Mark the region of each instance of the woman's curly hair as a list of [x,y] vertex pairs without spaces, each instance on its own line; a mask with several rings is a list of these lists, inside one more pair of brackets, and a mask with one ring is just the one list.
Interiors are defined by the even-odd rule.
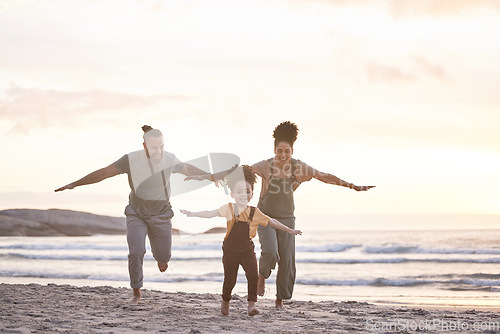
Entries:
[[297,138],[298,132],[298,128],[296,124],[289,122],[291,121],[286,121],[281,123],[274,129],[273,136],[275,139],[274,144],[275,148],[278,144],[278,143],[284,141],[290,144],[291,148],[293,145]]

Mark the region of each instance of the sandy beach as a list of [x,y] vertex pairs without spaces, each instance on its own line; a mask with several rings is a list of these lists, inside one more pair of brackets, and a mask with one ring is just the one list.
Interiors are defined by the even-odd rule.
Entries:
[[290,301],[284,311],[273,308],[273,299],[263,299],[256,303],[261,312],[253,317],[247,316],[245,296],[235,296],[231,304],[231,313],[227,318],[219,313],[220,298],[218,294],[173,293],[144,289],[141,304],[131,306],[126,303],[131,295],[130,289],[105,286],[97,287],[78,287],[69,285],[11,284],[0,284],[0,332],[5,333],[139,333],[259,333],[263,332],[286,333],[336,333],[357,332],[390,333],[436,332],[445,333],[500,333],[500,314],[497,309],[477,310],[462,308],[413,308],[402,306],[383,306],[352,301],[333,302]]

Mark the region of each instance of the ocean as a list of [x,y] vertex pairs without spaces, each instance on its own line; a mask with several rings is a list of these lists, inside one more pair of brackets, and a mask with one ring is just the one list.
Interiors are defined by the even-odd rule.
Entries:
[[[293,300],[318,301],[322,300],[345,301],[349,300],[385,304],[416,304],[452,306],[500,306],[500,230],[447,230],[443,231],[360,231],[352,232],[320,231],[304,231],[303,235],[296,237],[297,276]],[[125,235],[98,235],[87,237],[0,237],[0,283],[48,283],[96,286],[106,285],[128,287],[127,248]],[[159,273],[149,248],[144,261],[144,288],[172,292],[221,293],[223,274],[221,259],[223,234],[206,234],[173,236],[172,259],[166,273]],[[232,293],[246,296],[246,279],[240,267],[237,285]],[[267,281],[265,298],[274,298],[276,270]],[[257,236],[254,240],[258,257],[260,248]]]

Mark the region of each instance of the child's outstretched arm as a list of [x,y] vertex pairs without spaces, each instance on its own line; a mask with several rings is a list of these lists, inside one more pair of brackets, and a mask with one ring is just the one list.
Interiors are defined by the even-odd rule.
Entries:
[[194,212],[186,210],[181,210],[179,211],[189,217],[211,218],[216,217],[221,217],[221,216],[218,210],[204,211]]
[[297,235],[298,234],[302,235],[302,231],[298,230],[292,229],[284,225],[277,220],[272,218],[271,218],[268,223],[271,227],[282,230],[291,234]]

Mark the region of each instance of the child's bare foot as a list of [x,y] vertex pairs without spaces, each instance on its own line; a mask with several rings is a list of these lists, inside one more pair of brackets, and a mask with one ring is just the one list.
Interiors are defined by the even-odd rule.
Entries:
[[140,288],[134,288],[133,291],[133,296],[131,300],[130,299],[129,304],[134,304],[134,305],[139,303],[141,298],[141,292]]
[[256,308],[255,307],[255,301],[249,301],[248,304],[248,314],[249,316],[253,316],[259,314],[259,310]]
[[164,272],[166,271],[168,267],[168,263],[157,262],[159,270],[161,271],[159,272]]
[[260,296],[264,296],[265,290],[265,279],[260,273],[258,279],[257,294]]
[[224,316],[228,316],[229,314],[229,303],[231,302],[223,300],[222,299],[221,306],[221,312]]
[[284,305],[283,304],[283,299],[279,299],[277,298],[275,302],[275,307],[279,309],[285,309]]

